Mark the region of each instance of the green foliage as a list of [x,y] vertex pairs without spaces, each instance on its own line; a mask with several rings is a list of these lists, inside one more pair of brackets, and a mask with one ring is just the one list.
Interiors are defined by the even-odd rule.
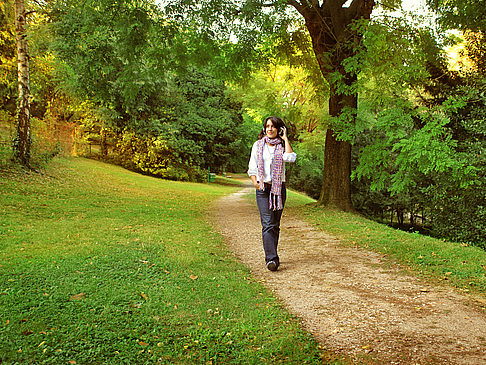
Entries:
[[486,84],[486,79],[476,78],[472,80],[467,80],[468,84],[455,89],[455,97],[460,100],[451,108],[447,112],[450,117],[450,122],[448,126],[457,142],[455,152],[458,159],[462,159],[467,166],[465,170],[458,174],[452,174],[445,173],[434,176],[435,184],[426,190],[426,198],[430,200],[430,211],[431,217],[434,222],[433,232],[437,235],[465,242],[475,243],[486,249],[486,227],[484,223],[486,200],[486,99],[483,91]]
[[[168,87],[167,93],[171,92],[159,110],[164,110],[163,118],[155,120],[145,133],[127,128],[121,132],[106,125],[102,122],[107,119],[105,111],[98,109],[93,105],[85,104],[85,108],[95,108],[92,112],[84,113],[80,117],[78,143],[78,154],[91,154],[86,145],[93,144],[111,147],[109,160],[132,170],[168,179],[188,181],[203,181],[208,168],[215,172],[244,170],[249,149],[248,137],[240,113],[240,105],[232,100],[223,83],[206,72],[193,69],[182,76],[175,77]],[[101,136],[106,135],[105,141]]]
[[85,159],[56,160],[45,174],[2,174],[0,181],[0,204],[7,214],[1,215],[0,234],[0,277],[3,284],[0,293],[0,361],[7,363],[119,363],[123,364],[158,363],[256,363],[321,364],[318,344],[301,327],[297,319],[287,313],[280,303],[266,291],[260,283],[252,279],[249,271],[229,253],[222,237],[214,232],[206,220],[207,207],[224,194],[232,192],[235,188],[220,185],[177,183],[135,174],[117,167]]
[[163,136],[153,137],[143,136],[139,136],[134,133],[127,130],[118,135],[115,140],[116,146],[116,153],[114,161],[124,167],[134,171],[171,180],[186,181],[194,181],[201,182],[205,181],[206,177],[205,173],[199,168],[188,163],[179,162],[175,157],[176,152],[168,146],[167,142]]
[[66,81],[81,95],[97,105],[110,111],[110,122],[118,131],[127,128],[145,133],[151,130],[160,118],[164,117],[163,103],[169,72],[178,66],[173,51],[179,46],[175,44],[178,38],[175,25],[164,20],[157,7],[143,1],[131,3],[113,0],[93,0],[88,2],[72,3],[58,2],[51,14],[55,22],[56,40],[53,47],[68,66],[69,77]]
[[[110,130],[117,161],[128,167],[144,173],[175,179],[198,181],[202,175],[200,171],[210,168],[216,171],[242,169],[242,156],[247,154],[247,141],[237,138],[241,134],[241,118],[238,105],[225,95],[225,86],[207,72],[198,71],[184,62],[193,53],[202,52],[203,45],[198,34],[184,31],[174,22],[167,21],[156,6],[144,2],[134,3],[106,0],[84,2],[82,11],[74,4],[57,3],[52,15],[56,21],[56,37],[55,48],[68,66],[69,74],[66,80],[78,93],[92,102],[97,116],[94,121],[88,116],[83,128],[87,133]],[[108,142],[99,137],[101,146]]]
[[314,199],[318,199],[321,193],[322,179],[322,173],[324,165],[324,149],[322,145],[325,133],[322,131],[315,131],[314,133],[306,135],[301,135],[301,142],[294,143],[293,148],[298,157],[295,163],[288,166],[287,176],[289,179],[289,186],[300,191],[304,192]]
[[215,171],[241,171],[249,152],[248,141],[243,130],[242,118],[240,113],[241,105],[229,96],[223,83],[207,73],[195,69],[175,79],[176,91],[175,119],[167,128],[168,143],[179,161],[188,161],[204,169],[210,168]]
[[326,85],[322,79],[316,84],[309,73],[303,68],[271,63],[253,74],[250,80],[243,85],[234,86],[236,97],[242,102],[245,112],[258,123],[262,123],[267,116],[274,115],[280,116],[287,123],[290,130],[290,139],[298,140],[301,133],[312,133],[323,125],[328,115],[328,111],[326,106],[327,98]]
[[469,29],[475,31],[481,30],[486,31],[486,8],[484,0],[475,1],[471,0],[427,0],[428,5],[437,12],[441,24],[447,29]]
[[16,46],[14,20],[14,7],[13,2],[9,1],[0,3],[0,110],[6,110],[10,115],[15,115],[15,103],[17,92],[17,83]]
[[[361,78],[363,100],[359,105],[357,129],[354,134],[356,151],[353,174],[355,190],[354,200],[358,208],[374,217],[384,219],[386,211],[396,211],[399,223],[403,224],[403,212],[410,213],[412,226],[414,216],[421,212],[422,224],[427,224],[433,235],[472,243],[482,246],[486,240],[483,222],[484,190],[484,164],[481,157],[484,153],[484,135],[480,126],[484,124],[484,104],[481,96],[482,80],[477,78],[475,86],[451,73],[446,73],[444,56],[431,36],[423,30],[408,32],[400,38],[397,32],[387,32],[386,28],[373,26],[365,38],[368,53],[359,60],[365,65],[365,72]],[[389,48],[374,41],[385,39],[390,40],[397,38]],[[476,125],[474,131],[467,125]],[[374,191],[366,193],[367,187]]]
[[246,82],[252,72],[272,62],[276,59],[284,59],[291,60],[302,67],[307,67],[315,73],[319,72],[308,34],[304,29],[303,21],[298,13],[287,2],[279,1],[269,4],[253,1],[229,1],[213,0],[207,1],[185,0],[172,0],[164,3],[164,10],[167,16],[191,30],[195,35],[200,37],[202,43],[211,46],[209,54],[214,55],[212,62],[208,65],[212,70],[226,79]]

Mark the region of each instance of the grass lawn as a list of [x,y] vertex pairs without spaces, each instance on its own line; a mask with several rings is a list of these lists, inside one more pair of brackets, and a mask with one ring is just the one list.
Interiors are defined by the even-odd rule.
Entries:
[[312,337],[301,329],[297,320],[286,312],[278,301],[250,277],[249,271],[228,252],[220,235],[214,233],[204,217],[210,201],[239,188],[231,185],[177,183],[139,175],[111,165],[84,159],[54,160],[44,175],[12,171],[0,172],[0,362],[11,363],[86,364],[195,363],[199,364],[234,363],[256,364],[265,363],[322,363],[322,354]]

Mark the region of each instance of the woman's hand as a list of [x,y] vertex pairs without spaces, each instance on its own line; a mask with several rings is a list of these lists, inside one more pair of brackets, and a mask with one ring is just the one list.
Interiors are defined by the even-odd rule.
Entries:
[[257,180],[256,176],[252,175],[250,178],[256,190],[257,188],[257,190],[260,189],[260,186]]
[[282,135],[281,137],[284,142],[285,149],[285,153],[292,153],[293,151],[293,150],[289,142],[287,134],[287,129],[286,127],[282,127]]

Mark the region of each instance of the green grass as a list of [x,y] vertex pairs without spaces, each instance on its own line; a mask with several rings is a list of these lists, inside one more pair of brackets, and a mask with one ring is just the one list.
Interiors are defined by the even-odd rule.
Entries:
[[319,207],[314,203],[299,206],[294,207],[294,213],[298,214],[317,227],[336,236],[344,243],[367,248],[380,253],[418,274],[423,278],[448,285],[483,296],[486,292],[486,252],[480,248],[453,242],[449,242],[418,234],[400,231],[372,221],[358,215]]
[[228,252],[220,235],[215,233],[205,218],[209,204],[222,195],[235,191],[237,187],[209,184],[176,183],[139,175],[114,166],[84,159],[54,160],[44,176],[13,170],[0,174],[0,362],[15,363],[139,364],[144,363],[242,363],[249,364],[272,363],[320,363],[322,354],[316,342],[299,325],[298,321],[284,310],[279,302],[251,277],[249,271]]

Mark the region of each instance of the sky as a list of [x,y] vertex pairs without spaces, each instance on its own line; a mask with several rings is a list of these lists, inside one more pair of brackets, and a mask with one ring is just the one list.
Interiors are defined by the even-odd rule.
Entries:
[[413,10],[417,10],[424,7],[425,5],[425,0],[402,0],[403,8],[406,10],[412,11]]
[[[422,17],[422,22],[430,27],[431,27],[435,21],[435,16],[433,12],[429,10],[426,4],[426,0],[402,0],[403,14],[401,11],[389,12],[383,12],[389,15],[400,17],[404,16],[410,19],[411,15],[415,16],[416,15]],[[376,16],[384,11],[377,7],[373,11],[372,16]]]

